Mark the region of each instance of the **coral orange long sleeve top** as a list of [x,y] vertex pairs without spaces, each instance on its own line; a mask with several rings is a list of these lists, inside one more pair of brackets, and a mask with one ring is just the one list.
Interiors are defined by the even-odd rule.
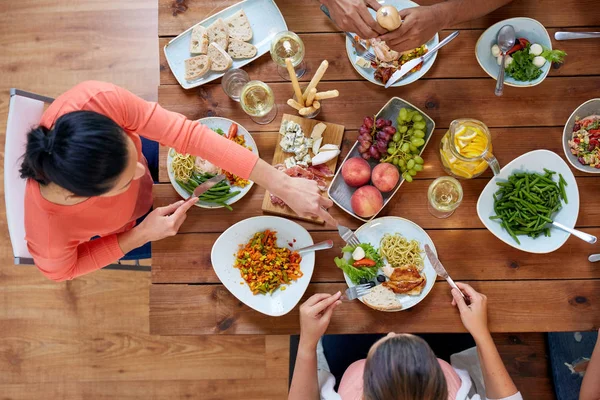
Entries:
[[[41,194],[39,183],[32,180],[27,181],[25,197],[25,224],[28,247],[38,268],[49,279],[60,281],[71,279],[101,268],[115,262],[122,257],[123,253],[118,243],[117,234],[132,228],[136,219],[145,214],[152,205],[152,179],[147,169],[145,176],[133,182],[126,192],[110,197],[93,197],[75,205],[59,205],[46,200]],[[256,155],[197,122],[189,120],[182,115],[164,109],[156,103],[145,101],[126,90],[110,83],[87,81],[74,87],[55,100],[45,112],[39,124],[51,129],[59,117],[72,111],[87,110],[103,114],[119,124],[136,145],[139,160],[145,164],[145,159],[141,152],[141,141],[139,135],[175,148],[179,152],[197,155],[224,169],[244,178],[248,178],[257,160]],[[91,240],[95,235],[101,238]]]

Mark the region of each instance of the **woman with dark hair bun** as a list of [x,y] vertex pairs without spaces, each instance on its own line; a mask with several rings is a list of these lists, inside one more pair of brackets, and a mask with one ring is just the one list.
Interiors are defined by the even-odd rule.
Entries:
[[242,178],[252,180],[279,197],[300,215],[321,217],[331,225],[336,221],[324,210],[332,206],[331,200],[322,198],[316,182],[303,179],[294,179],[272,167],[245,148],[223,137],[206,127],[179,114],[165,110],[156,103],[147,102],[124,89],[109,83],[90,81],[79,84],[56,99],[44,113],[40,125],[29,132],[21,169],[21,177],[27,180],[25,199],[25,224],[28,247],[38,268],[48,278],[58,281],[74,278],[116,262],[125,254],[149,242],[175,235],[186,217],[186,212],[198,199],[194,198],[152,210],[138,226],[135,221],[146,214],[152,206],[152,180],[141,147],[141,136],[175,148],[178,152],[196,155]]
[[[335,377],[330,373],[323,349],[319,344],[321,336],[325,334],[335,308],[342,304],[340,291],[334,295],[314,294],[300,308],[300,321],[301,333],[288,400],[482,400],[523,400],[501,359],[487,326],[487,298],[466,284],[455,282],[469,300],[469,305],[456,289],[452,289],[453,305],[458,308],[462,322],[475,341],[477,347],[452,355],[452,365],[437,358],[427,343],[422,338],[409,334],[391,333],[372,344],[366,359],[359,360],[348,366],[340,381],[338,391],[334,392]],[[345,346],[331,346],[331,352],[352,352],[347,343]]]

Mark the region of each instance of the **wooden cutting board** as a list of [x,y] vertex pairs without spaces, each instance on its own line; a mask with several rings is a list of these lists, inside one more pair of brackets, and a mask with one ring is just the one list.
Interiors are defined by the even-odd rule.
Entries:
[[[310,137],[313,129],[319,122],[323,122],[327,127],[323,133],[323,140],[321,146],[328,144],[333,144],[340,147],[342,142],[344,131],[344,126],[337,124],[311,119],[304,118],[297,116],[288,114],[284,114],[281,121],[290,120],[299,124],[304,132],[305,137]],[[274,205],[271,201],[269,191],[266,191],[262,206],[262,211],[272,214],[320,223],[325,223],[321,218],[314,218],[300,217],[287,206],[282,207],[278,205]],[[279,144],[280,140],[284,136],[280,136],[275,149],[272,165],[283,164],[285,159],[293,155],[293,153],[285,153]],[[325,163],[334,174],[339,156]],[[309,155],[314,156],[311,149],[309,150]],[[327,179],[329,185],[333,178]],[[327,197],[326,191],[321,196]]]

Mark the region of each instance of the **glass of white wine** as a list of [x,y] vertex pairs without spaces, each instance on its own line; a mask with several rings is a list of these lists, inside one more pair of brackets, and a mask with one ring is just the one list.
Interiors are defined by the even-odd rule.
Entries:
[[272,90],[268,85],[261,81],[253,80],[249,82],[242,88],[240,96],[240,103],[244,111],[250,116],[252,120],[258,124],[267,124],[274,120],[277,114],[277,106],[275,103],[274,95]]
[[448,176],[436,178],[429,187],[428,192],[428,207],[431,214],[438,218],[446,218],[453,214],[461,203],[463,198],[463,191],[460,182],[455,178]]
[[302,77],[306,71],[306,66],[303,60],[305,53],[304,43],[296,33],[289,31],[282,31],[275,35],[271,42],[270,54],[273,60],[278,66],[277,70],[280,76],[284,79],[290,81],[289,73],[287,71],[285,62],[286,58],[290,58],[296,74],[297,79],[298,78]]

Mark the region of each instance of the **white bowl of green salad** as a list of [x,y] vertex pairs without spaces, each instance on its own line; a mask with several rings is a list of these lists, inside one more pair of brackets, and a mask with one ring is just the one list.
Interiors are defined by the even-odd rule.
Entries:
[[587,173],[600,174],[600,98],[596,98],[587,101],[581,105],[572,113],[564,127],[563,134],[563,148],[565,153],[565,157],[574,168]]
[[477,41],[475,52],[477,60],[484,71],[491,77],[497,79],[501,62],[501,55],[497,43],[497,36],[500,29],[505,25],[511,25],[515,28],[516,38],[515,45],[508,52],[505,63],[505,85],[516,87],[530,87],[540,84],[547,76],[553,63],[562,63],[566,54],[559,50],[553,50],[550,36],[544,26],[539,22],[530,18],[518,17],[501,21],[493,25],[484,32]]

